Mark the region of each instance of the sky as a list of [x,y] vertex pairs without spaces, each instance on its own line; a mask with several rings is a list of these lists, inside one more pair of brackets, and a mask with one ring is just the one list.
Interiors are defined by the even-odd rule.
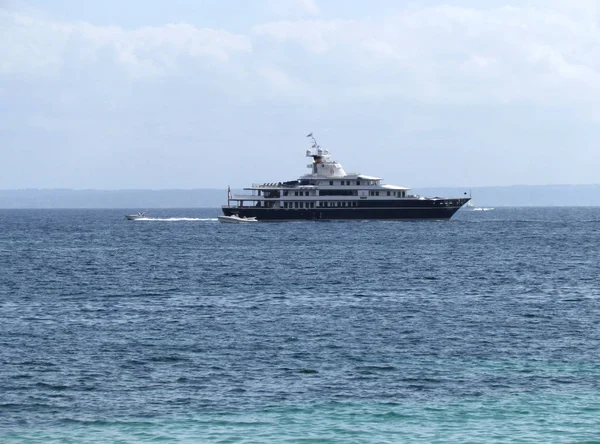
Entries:
[[384,182],[411,188],[600,183],[600,4],[595,0],[419,0],[169,0],[105,0],[98,2],[74,0],[0,0],[0,189],[49,188],[100,189],[172,189],[244,187],[254,183],[290,180],[308,172],[305,150],[310,148],[309,132],[344,166],[344,170],[383,177]]

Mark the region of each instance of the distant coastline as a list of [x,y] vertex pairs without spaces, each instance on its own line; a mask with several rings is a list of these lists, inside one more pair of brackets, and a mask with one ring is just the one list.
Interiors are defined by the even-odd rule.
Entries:
[[[45,209],[71,208],[75,209],[110,208],[137,209],[160,208],[217,208],[226,202],[227,189],[174,189],[152,190],[84,190],[62,189],[26,189],[22,190],[0,190],[0,209]],[[507,206],[600,206],[600,185],[544,185],[540,186],[522,185],[511,186],[462,188],[414,188],[413,192],[425,196],[435,196],[458,197],[471,192],[474,206],[496,207]]]

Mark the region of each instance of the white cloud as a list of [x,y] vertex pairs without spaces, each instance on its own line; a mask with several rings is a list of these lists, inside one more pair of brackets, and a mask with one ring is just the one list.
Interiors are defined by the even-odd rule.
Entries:
[[[404,9],[394,16],[381,19],[278,21],[255,26],[252,31],[256,37],[279,42],[300,44],[313,57],[334,58],[354,66],[349,76],[362,72],[365,91],[388,91],[401,96],[455,101],[520,100],[598,101],[600,93],[600,33],[597,20],[597,6],[593,2],[579,1],[572,10],[559,2],[482,10],[449,6]],[[394,73],[396,82],[388,78]]]
[[259,37],[268,37],[283,41],[295,41],[300,43],[306,49],[313,52],[321,53],[329,51],[338,44],[350,44],[355,42],[361,37],[353,35],[352,31],[362,26],[351,21],[341,20],[304,20],[294,21],[286,20],[258,25],[253,27],[252,32]]
[[[325,96],[329,99],[403,97],[424,100],[457,102],[516,101],[520,100],[597,103],[600,95],[600,33],[597,22],[598,6],[592,0],[576,0],[567,5],[557,0],[548,2],[531,1],[522,6],[483,9],[449,6],[399,8],[395,15],[380,18],[283,20],[254,25],[250,37],[220,29],[198,28],[188,24],[172,24],[128,30],[115,26],[98,26],[83,22],[63,23],[0,10],[0,25],[4,31],[0,43],[0,74],[59,75],[79,69],[118,69],[131,78],[166,77],[173,75],[193,75],[194,70],[212,66],[227,66],[233,59],[229,77],[241,90],[258,79],[266,88],[287,92],[300,97]],[[320,15],[319,8],[314,0],[281,0],[273,3],[283,14]],[[237,57],[252,53],[252,58]]]
[[116,26],[97,26],[83,22],[66,24],[39,19],[19,14],[0,11],[0,25],[3,29],[3,38],[0,44],[0,74],[23,74],[50,75],[57,74],[69,57],[77,59],[82,64],[95,62],[108,54],[114,62],[121,66],[131,77],[142,77],[166,75],[177,71],[182,57],[186,57],[190,59],[207,58],[223,63],[236,54],[252,52],[251,40],[246,36],[215,29],[205,28],[200,29],[187,24],[169,24],[158,27],[145,27],[129,31]]

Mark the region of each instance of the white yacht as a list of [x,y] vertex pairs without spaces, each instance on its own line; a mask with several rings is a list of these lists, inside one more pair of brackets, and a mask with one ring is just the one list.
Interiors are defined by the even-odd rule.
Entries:
[[222,206],[223,215],[228,216],[237,215],[241,217],[254,218],[260,221],[324,220],[372,220],[450,219],[454,213],[469,201],[471,197],[445,198],[436,197],[428,198],[410,194],[408,188],[392,185],[382,184],[382,178],[356,173],[346,173],[342,165],[333,159],[329,151],[321,148],[311,133],[307,137],[312,138],[312,148],[306,151],[306,156],[312,159],[312,163],[307,166],[311,171],[295,180],[272,183],[255,184],[244,189],[252,193],[235,195],[228,189],[227,205]]

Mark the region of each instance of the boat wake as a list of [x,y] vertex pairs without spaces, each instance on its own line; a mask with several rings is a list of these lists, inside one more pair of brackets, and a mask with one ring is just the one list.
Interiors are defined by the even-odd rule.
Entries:
[[470,211],[490,211],[495,209],[492,207],[474,207],[470,209],[472,210]]
[[166,218],[152,217],[145,217],[141,218],[134,219],[137,221],[153,221],[176,222],[183,222],[187,221],[200,222],[217,221],[217,218],[201,218],[179,217],[170,217]]

